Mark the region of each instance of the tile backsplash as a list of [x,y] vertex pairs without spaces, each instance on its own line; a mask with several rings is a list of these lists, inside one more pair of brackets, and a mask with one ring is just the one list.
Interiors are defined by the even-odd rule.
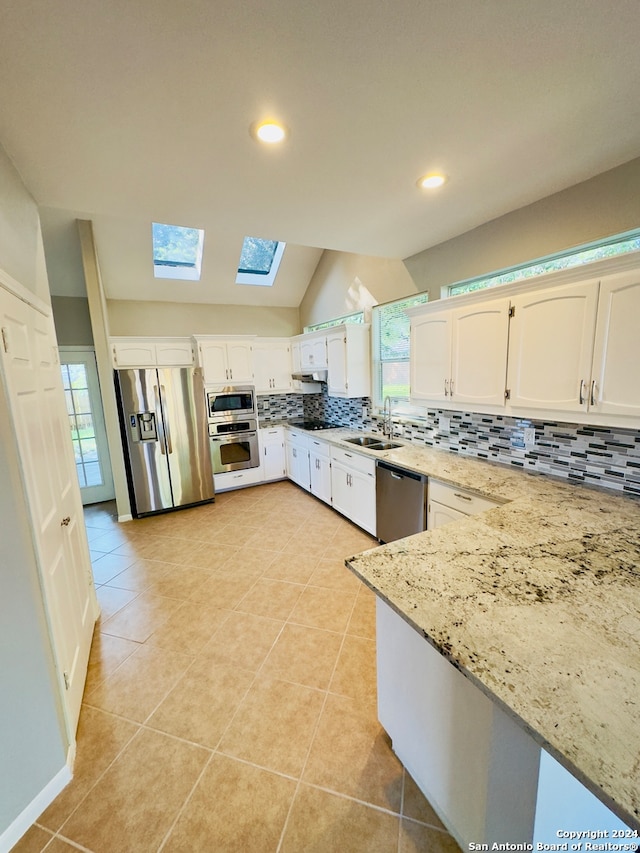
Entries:
[[[594,484],[631,495],[640,496],[640,431],[478,414],[436,409],[424,409],[424,418],[410,419],[394,415],[394,433],[405,440],[458,453],[485,459],[539,473],[563,477],[571,481]],[[371,415],[371,400],[365,397],[347,400],[330,397],[325,393],[309,395],[274,395],[258,398],[258,408],[261,422],[296,416],[324,420],[343,426],[375,432],[382,432],[382,417]],[[536,443],[525,445],[524,429],[534,429]],[[269,409],[263,414],[259,411],[262,400],[269,400]],[[363,417],[363,406],[367,414]]]

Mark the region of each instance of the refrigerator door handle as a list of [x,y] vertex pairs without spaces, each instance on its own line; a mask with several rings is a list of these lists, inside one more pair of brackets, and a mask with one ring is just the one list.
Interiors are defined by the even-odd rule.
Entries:
[[[166,445],[168,454],[172,454],[173,450],[172,448],[172,444],[170,428],[168,418],[165,422],[163,418]],[[160,393],[163,406],[163,412],[166,411],[166,389],[164,385],[160,385]]]
[[161,455],[166,455],[167,451],[167,446],[164,421],[162,417],[160,390],[158,386],[154,385],[153,387],[155,399],[156,411],[156,422],[158,426],[158,438],[160,446]]

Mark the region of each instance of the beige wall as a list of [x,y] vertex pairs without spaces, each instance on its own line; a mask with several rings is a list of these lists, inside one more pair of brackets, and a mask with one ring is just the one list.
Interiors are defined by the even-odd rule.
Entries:
[[256,334],[274,337],[295,335],[300,331],[299,311],[295,308],[277,308],[184,303],[132,301],[128,300],[107,300],[110,333],[114,335],[173,336],[186,336],[194,334]]
[[62,346],[93,346],[93,337],[87,297],[52,296],[51,300],[58,344]]
[[326,250],[321,259],[300,306],[300,321],[302,327],[328,320],[361,310],[367,310],[373,305],[393,300],[416,293],[417,287],[401,261]]
[[640,158],[520,209],[406,259],[405,264],[418,290],[429,290],[430,300],[439,298],[441,287],[455,282],[526,262],[578,245],[591,242],[640,227]]

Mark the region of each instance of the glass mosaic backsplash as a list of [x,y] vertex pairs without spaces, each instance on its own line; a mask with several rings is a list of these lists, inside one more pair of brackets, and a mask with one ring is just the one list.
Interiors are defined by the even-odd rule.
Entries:
[[[486,459],[540,473],[563,477],[572,481],[589,483],[640,497],[640,431],[565,423],[512,418],[498,415],[469,414],[447,410],[426,409],[424,420],[407,420],[394,416],[394,433],[405,440],[462,454]],[[258,410],[262,423],[289,417],[302,417],[325,420],[343,426],[374,432],[382,432],[382,419],[377,416],[371,417],[371,402],[369,398],[345,400],[328,396],[326,392],[315,395],[274,395],[258,398]],[[524,429],[535,429],[535,444],[525,446]],[[260,403],[265,399],[269,401],[269,410],[260,414]],[[363,417],[363,406],[367,414]]]

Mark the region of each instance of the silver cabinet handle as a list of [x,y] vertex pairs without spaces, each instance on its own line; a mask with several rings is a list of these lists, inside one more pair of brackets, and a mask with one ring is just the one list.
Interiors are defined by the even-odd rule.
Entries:
[[455,492],[454,493],[455,497],[470,502],[473,498],[469,496],[461,493]]
[[596,392],[596,380],[594,379],[591,384],[590,405],[595,406],[597,401],[595,396]]
[[450,381],[450,396],[452,397],[454,393],[454,381],[452,378]]
[[584,391],[585,381],[583,378],[580,382],[579,395],[579,404],[582,405],[584,404]]
[[448,396],[449,393],[448,388],[448,381],[446,378],[444,381],[444,392],[445,396]]

